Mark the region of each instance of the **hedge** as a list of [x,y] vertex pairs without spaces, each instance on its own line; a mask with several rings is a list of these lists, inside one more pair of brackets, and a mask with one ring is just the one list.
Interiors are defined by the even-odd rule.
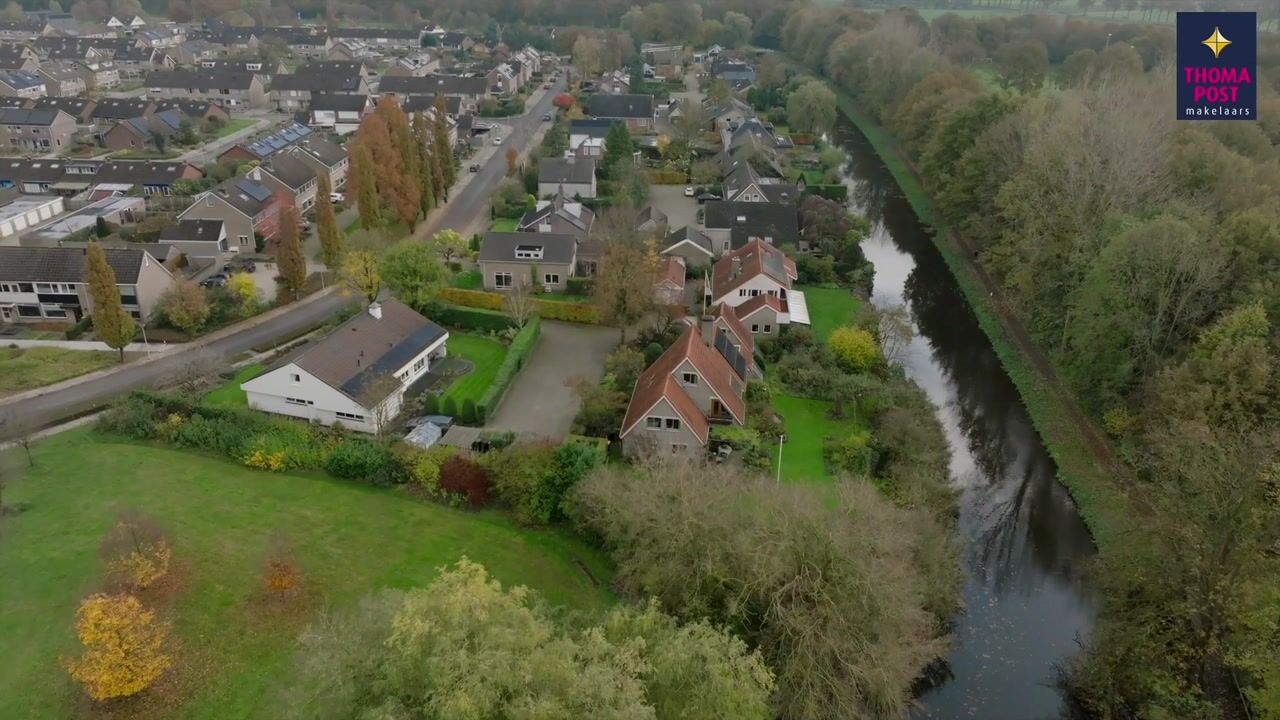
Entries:
[[807,184],[804,188],[803,193],[807,195],[811,194],[835,201],[846,201],[848,193],[848,186],[843,184]]
[[674,170],[649,170],[648,173],[651,183],[656,184],[684,184],[687,179],[686,173]]
[[586,277],[571,277],[566,280],[567,292],[572,295],[586,296],[591,294],[593,283],[592,278]]
[[501,311],[505,309],[503,295],[479,290],[471,290],[459,288],[443,288],[439,294],[439,299],[445,302],[466,307],[477,308],[495,311]]
[[471,330],[483,332],[499,332],[516,326],[516,322],[506,314],[494,311],[454,305],[445,305],[434,311],[433,319],[445,326],[466,330]]
[[[599,324],[600,318],[597,308],[590,304],[543,300],[534,297],[533,304],[538,314],[544,319],[591,324]],[[469,308],[492,311],[501,311],[504,307],[504,296],[498,293],[457,288],[444,288],[439,296],[442,301]],[[514,322],[510,322],[503,328],[514,326]]]
[[506,356],[496,372],[493,382],[481,397],[475,408],[475,422],[482,423],[486,421],[491,410],[495,408],[518,371],[522,368],[526,358],[532,351],[540,334],[540,318],[534,315],[513,339]]

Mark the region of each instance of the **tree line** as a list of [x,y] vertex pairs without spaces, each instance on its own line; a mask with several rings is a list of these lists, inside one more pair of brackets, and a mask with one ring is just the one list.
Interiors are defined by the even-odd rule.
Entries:
[[1280,714],[1276,582],[1280,527],[1276,401],[1280,396],[1275,319],[1280,316],[1280,120],[1280,38],[1260,35],[1259,122],[1177,123],[1173,116],[1172,34],[1170,28],[1065,22],[1043,17],[967,19],[952,15],[927,23],[911,10],[873,14],[846,9],[795,6],[781,33],[784,47],[811,71],[822,74],[902,143],[947,221],[975,251],[977,260],[999,283],[1011,307],[1085,407],[1110,435],[1150,516],[1136,519],[1122,547],[1103,547],[1097,575],[1105,596],[1095,635],[1069,678],[1083,700],[1106,717],[1218,717],[1247,701],[1255,717]]

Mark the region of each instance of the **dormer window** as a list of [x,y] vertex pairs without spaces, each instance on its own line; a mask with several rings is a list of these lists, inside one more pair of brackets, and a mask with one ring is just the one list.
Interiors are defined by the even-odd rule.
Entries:
[[518,259],[526,259],[537,260],[543,258],[543,246],[521,245],[516,247],[514,256]]

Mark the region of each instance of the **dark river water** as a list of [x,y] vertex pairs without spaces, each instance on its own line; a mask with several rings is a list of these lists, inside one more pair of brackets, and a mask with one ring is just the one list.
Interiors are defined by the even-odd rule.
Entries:
[[922,695],[913,719],[1043,720],[1068,717],[1067,705],[1055,685],[1057,667],[1079,649],[1093,621],[1093,603],[1083,575],[1096,548],[1066,489],[1056,481],[1057,469],[1033,427],[1017,393],[952,276],[887,169],[860,132],[843,118],[836,135],[849,154],[846,178],[853,206],[871,219],[874,229],[862,247],[875,268],[873,303],[879,307],[907,304],[915,319],[917,336],[903,359],[906,372],[930,396],[950,444],[950,478],[960,493],[959,535],[964,576],[962,613],[956,618],[953,648],[947,658],[949,677]]

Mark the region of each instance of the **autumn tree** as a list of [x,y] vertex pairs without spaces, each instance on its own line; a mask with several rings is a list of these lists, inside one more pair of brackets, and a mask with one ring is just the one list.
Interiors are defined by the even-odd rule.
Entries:
[[302,575],[291,545],[285,537],[276,534],[272,539],[263,562],[262,573],[262,584],[264,592],[270,597],[276,600],[285,600],[292,596],[299,590],[302,580]]
[[836,98],[831,89],[822,81],[814,80],[806,83],[789,94],[787,101],[787,120],[793,129],[808,133],[820,133],[833,127],[836,119]]
[[343,258],[340,270],[340,274],[348,288],[360,294],[366,302],[371,303],[377,299],[382,287],[381,260],[378,253],[368,248],[358,248],[346,253]]
[[415,143],[415,149],[418,155],[417,165],[420,209],[424,219],[436,205],[436,194],[437,178],[442,172],[433,151],[432,129],[423,112],[418,110],[413,117],[413,128]]
[[343,236],[337,225],[337,221],[331,200],[332,187],[327,173],[320,173],[316,205],[316,221],[317,233],[320,245],[320,261],[329,269],[336,269],[340,263],[343,250]]
[[619,327],[621,342],[626,343],[628,327],[642,319],[655,306],[654,287],[658,272],[658,260],[651,241],[643,241],[637,237],[625,212],[611,214],[604,224],[612,226],[606,241],[606,248],[592,285],[592,302],[597,307],[604,322]]
[[93,305],[93,319],[95,335],[110,347],[118,350],[122,363],[124,359],[124,348],[134,339],[135,323],[132,317],[124,310],[114,271],[108,263],[105,252],[98,242],[93,241],[88,244],[86,251],[87,258],[88,292]]
[[172,554],[171,546],[163,529],[154,518],[135,510],[123,510],[118,513],[115,523],[104,536],[99,547],[99,553],[108,576],[115,584],[128,589],[146,589],[165,576],[169,570]]
[[382,260],[380,272],[383,280],[401,301],[420,311],[435,299],[441,289],[448,284],[449,275],[437,256],[436,251],[431,245],[408,238],[398,243],[389,250]]
[[248,273],[234,273],[227,281],[227,295],[234,301],[237,314],[241,317],[248,317],[257,312],[259,306],[257,285],[252,275]]
[[515,175],[518,169],[519,151],[512,147],[508,147],[504,153],[507,165],[507,175],[510,176]]
[[288,205],[281,211],[277,238],[278,246],[276,259],[280,276],[284,285],[292,294],[293,298],[297,299],[307,277],[306,259],[302,249],[299,228],[299,221],[296,208],[292,205]]
[[880,357],[879,349],[872,333],[860,327],[845,326],[835,329],[828,339],[828,345],[836,361],[843,369],[853,372],[865,372],[873,367]]
[[382,221],[381,202],[378,195],[376,180],[373,169],[373,158],[368,148],[361,143],[356,142],[352,151],[351,176],[347,186],[355,189],[357,206],[362,228],[370,229],[381,226]]
[[460,259],[468,252],[468,240],[452,229],[447,229],[436,232],[431,239],[431,244],[446,264],[450,264],[456,259]]
[[[372,125],[374,146],[375,174],[379,179],[380,193],[385,204],[394,210],[399,220],[412,229],[420,212],[421,195],[418,185],[418,172],[417,165],[419,157],[408,118],[394,98],[388,95],[379,100],[374,114],[381,116],[385,122],[387,137],[385,141],[378,135],[379,129],[376,124]],[[380,152],[384,142],[389,150],[386,154]]]
[[205,290],[193,281],[188,280],[175,280],[159,300],[157,310],[171,325],[192,336],[203,327],[208,320],[211,310]]
[[437,197],[447,197],[447,192],[456,180],[457,169],[448,135],[448,117],[443,96],[437,94],[433,117],[433,154],[440,169],[443,180],[443,187]]
[[84,649],[79,657],[64,660],[64,665],[73,679],[80,683],[91,698],[98,701],[132,696],[148,688],[172,665],[173,658],[165,649],[170,626],[156,618],[155,611],[147,610],[135,596],[95,594],[84,599],[77,610],[76,633]]

